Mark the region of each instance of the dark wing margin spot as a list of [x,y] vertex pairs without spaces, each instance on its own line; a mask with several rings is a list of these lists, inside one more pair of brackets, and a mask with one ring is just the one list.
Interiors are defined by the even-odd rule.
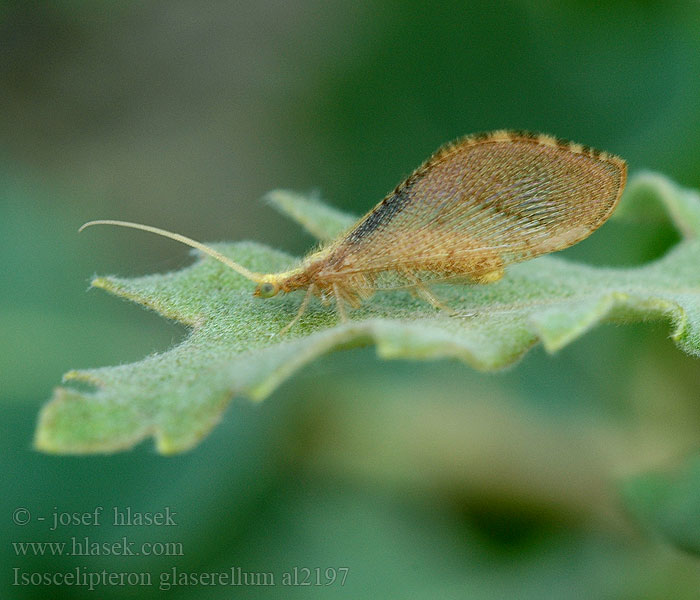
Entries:
[[410,200],[410,198],[406,189],[397,189],[383,200],[350,234],[347,240],[348,243],[357,243],[368,236],[382,225],[390,222],[396,214],[400,212]]
[[504,130],[509,135],[512,140],[520,138],[521,139],[525,139],[536,140],[540,135],[530,130]]
[[466,137],[473,140],[479,140],[479,141],[488,139],[494,135],[490,132],[480,132],[482,133],[478,133],[467,136]]

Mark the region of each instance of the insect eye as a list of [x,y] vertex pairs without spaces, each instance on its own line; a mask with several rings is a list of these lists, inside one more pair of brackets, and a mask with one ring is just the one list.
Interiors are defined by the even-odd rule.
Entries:
[[269,282],[265,282],[260,285],[259,290],[259,295],[264,298],[271,297],[275,295],[277,291],[276,287],[273,283]]

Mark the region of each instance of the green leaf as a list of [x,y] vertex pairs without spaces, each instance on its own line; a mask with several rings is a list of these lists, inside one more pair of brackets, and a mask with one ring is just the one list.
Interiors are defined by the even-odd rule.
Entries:
[[[173,349],[132,364],[69,372],[63,380],[92,383],[96,389],[90,393],[67,387],[59,388],[40,414],[35,443],[39,449],[50,452],[107,452],[129,447],[148,436],[154,436],[159,452],[174,453],[190,449],[214,427],[232,396],[241,395],[261,401],[296,370],[325,352],[357,345],[374,344],[380,357],[423,359],[453,356],[480,370],[495,370],[512,364],[539,341],[551,353],[563,347],[604,319],[623,321],[663,319],[671,322],[673,340],[688,353],[700,355],[700,198],[695,191],[683,190],[660,175],[642,174],[632,181],[620,207],[620,219],[634,215],[637,202],[642,202],[645,215],[653,204],[661,205],[683,237],[680,242],[658,261],[636,268],[597,268],[548,256],[511,266],[502,281],[488,285],[434,285],[435,293],[461,315],[455,318],[438,311],[404,291],[380,292],[351,313],[349,323],[339,324],[334,309],[313,301],[301,321],[284,337],[277,334],[294,316],[301,300],[301,292],[266,300],[252,297],[252,283],[209,257],[177,272],[130,279],[99,277],[92,285],[139,303],[193,328],[188,338]],[[297,194],[273,192],[271,202],[325,240],[345,229],[353,218]],[[255,243],[215,244],[217,250],[255,271],[272,272],[289,268],[297,259]]]
[[694,457],[673,472],[657,472],[644,474],[631,479],[623,485],[623,495],[630,510],[642,524],[682,550],[695,554],[700,556],[700,455]]
[[322,241],[329,241],[335,239],[356,222],[356,218],[324,204],[314,195],[308,196],[285,190],[273,190],[264,197],[271,205],[284,214],[292,218],[301,225],[313,236]]

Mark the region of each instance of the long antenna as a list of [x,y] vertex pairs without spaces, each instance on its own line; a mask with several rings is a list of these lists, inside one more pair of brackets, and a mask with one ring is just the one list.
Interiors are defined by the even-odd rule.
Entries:
[[172,239],[197,249],[229,267],[248,279],[258,283],[262,282],[264,274],[253,272],[226,257],[215,250],[203,244],[185,236],[165,230],[151,226],[129,222],[114,220],[96,220],[85,223],[80,227],[79,232],[81,232],[86,228],[95,225],[112,225],[141,230]]

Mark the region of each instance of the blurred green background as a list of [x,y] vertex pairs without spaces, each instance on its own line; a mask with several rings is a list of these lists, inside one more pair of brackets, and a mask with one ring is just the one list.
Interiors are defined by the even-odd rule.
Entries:
[[[700,364],[672,346],[666,323],[601,327],[553,357],[536,348],[508,372],[481,375],[456,362],[379,362],[371,349],[346,351],[321,359],[287,382],[261,406],[236,398],[211,436],[185,456],[156,456],[150,441],[119,455],[86,457],[46,456],[31,449],[36,414],[66,370],[130,362],[180,341],[186,329],[97,290],[86,292],[92,274],[136,275],[175,269],[192,261],[185,247],[137,232],[104,228],[77,235],[78,225],[93,218],[117,218],[157,225],[206,241],[255,239],[300,255],[313,241],[258,200],[269,189],[317,190],[336,206],[359,213],[368,209],[442,143],[470,132],[509,128],[541,130],[619,154],[628,160],[631,172],[654,168],[689,186],[700,187],[700,4],[696,2],[320,2],[63,2],[3,2],[0,9],[0,326],[3,441],[0,509],[2,598],[159,598],[158,572],[220,572],[239,565],[244,571],[281,573],[294,568],[349,568],[346,585],[287,588],[180,586],[168,591],[172,598],[292,597],[461,598],[698,598],[699,562],[637,525],[621,502],[619,482],[640,472],[675,465],[700,448]],[[655,258],[675,240],[670,227],[613,222],[565,255],[595,264],[631,265]],[[183,557],[19,557],[11,542],[80,540],[89,534],[95,541],[180,542]],[[176,511],[176,528],[50,527],[53,512],[90,512],[97,506]],[[15,574],[76,569],[152,572],[153,587],[14,586]],[[25,506],[33,517],[28,525],[13,525],[12,513]]]

